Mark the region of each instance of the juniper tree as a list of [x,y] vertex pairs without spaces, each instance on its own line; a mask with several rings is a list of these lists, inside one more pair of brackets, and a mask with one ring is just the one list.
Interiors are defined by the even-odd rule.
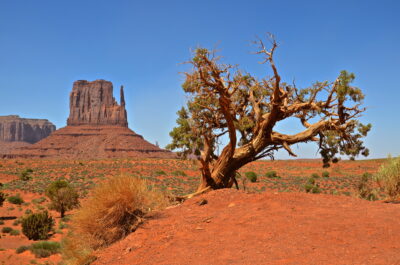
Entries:
[[[273,36],[269,34],[270,48],[266,47],[261,39],[254,42],[258,48],[256,53],[262,57],[262,63],[270,66],[271,76],[260,78],[239,70],[237,66],[221,63],[215,51],[197,47],[189,63],[193,66],[191,71],[185,73],[185,80],[181,87],[188,95],[187,105],[178,111],[177,126],[169,133],[173,140],[166,148],[179,151],[180,156],[195,155],[201,164],[201,180],[198,191],[231,187],[235,181],[236,171],[248,163],[266,157],[274,158],[275,152],[283,148],[291,156],[296,156],[290,146],[299,143],[312,142],[317,143],[325,168],[332,162],[337,162],[339,154],[354,157],[361,155],[367,156],[369,151],[364,145],[362,140],[371,128],[371,124],[363,125],[358,119],[365,108],[361,107],[364,97],[361,89],[351,85],[355,75],[343,70],[333,82],[316,82],[308,87],[299,89],[296,85],[283,82],[273,58],[278,45]],[[294,134],[286,134],[275,129],[277,123],[289,118],[297,119],[305,129]],[[227,135],[228,141],[220,153],[217,152],[223,135]]]
[[68,182],[62,180],[58,180],[53,182],[47,187],[45,195],[51,200],[50,209],[60,212],[61,218],[64,217],[66,211],[71,210],[79,205],[78,197],[79,198],[78,194]]

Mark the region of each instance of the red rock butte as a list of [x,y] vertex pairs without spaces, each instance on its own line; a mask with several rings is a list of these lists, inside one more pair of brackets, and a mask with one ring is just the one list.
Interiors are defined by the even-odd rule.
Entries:
[[118,104],[113,96],[113,86],[111,82],[103,80],[96,80],[91,82],[84,80],[74,82],[72,91],[70,95],[70,114],[67,120],[67,126],[54,132],[48,137],[30,146],[24,147],[14,150],[2,157],[9,158],[52,158],[85,159],[122,158],[128,157],[139,158],[171,158],[176,156],[171,152],[160,148],[146,141],[142,136],[137,134],[128,128],[127,115],[125,103],[123,87],[121,85],[120,98],[120,104]]

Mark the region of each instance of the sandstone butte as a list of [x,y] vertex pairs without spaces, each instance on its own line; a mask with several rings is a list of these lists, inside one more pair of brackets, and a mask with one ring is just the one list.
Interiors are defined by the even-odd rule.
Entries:
[[2,157],[9,158],[55,158],[78,159],[121,158],[129,157],[138,158],[171,158],[175,156],[172,152],[160,148],[148,142],[140,135],[128,128],[127,115],[125,103],[123,87],[121,87],[120,96],[120,104],[118,104],[113,96],[113,86],[111,82],[103,80],[96,80],[91,82],[84,80],[74,81],[72,92],[70,94],[70,114],[67,120],[67,126],[54,132],[48,137],[30,146],[23,147],[12,151]]
[[51,134],[56,128],[52,123],[45,119],[31,119],[21,118],[16,115],[11,115],[7,116],[0,116],[0,153],[7,153],[11,150],[16,148],[30,145],[35,143],[45,138]]

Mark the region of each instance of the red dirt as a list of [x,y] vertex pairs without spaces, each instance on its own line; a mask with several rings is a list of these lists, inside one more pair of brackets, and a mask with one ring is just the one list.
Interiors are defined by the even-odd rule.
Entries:
[[[188,200],[182,205],[156,213],[134,233],[106,249],[99,251],[99,259],[93,264],[251,264],[400,264],[400,227],[397,222],[400,218],[400,205],[366,201],[354,198],[321,194],[317,195],[298,193],[273,193],[249,194],[231,189],[216,191]],[[203,198],[209,202],[201,207],[196,204]]]

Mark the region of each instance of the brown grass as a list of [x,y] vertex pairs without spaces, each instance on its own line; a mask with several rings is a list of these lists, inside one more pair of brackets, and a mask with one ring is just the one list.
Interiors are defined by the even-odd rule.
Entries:
[[71,225],[72,229],[72,233],[65,239],[63,254],[69,264],[88,264],[89,260],[93,260],[92,251],[108,245],[124,237],[129,233],[135,230],[139,224],[143,221],[145,214],[152,210],[161,208],[167,206],[167,200],[165,195],[157,190],[146,181],[140,178],[123,175],[112,178],[96,187],[91,194],[74,215]]

